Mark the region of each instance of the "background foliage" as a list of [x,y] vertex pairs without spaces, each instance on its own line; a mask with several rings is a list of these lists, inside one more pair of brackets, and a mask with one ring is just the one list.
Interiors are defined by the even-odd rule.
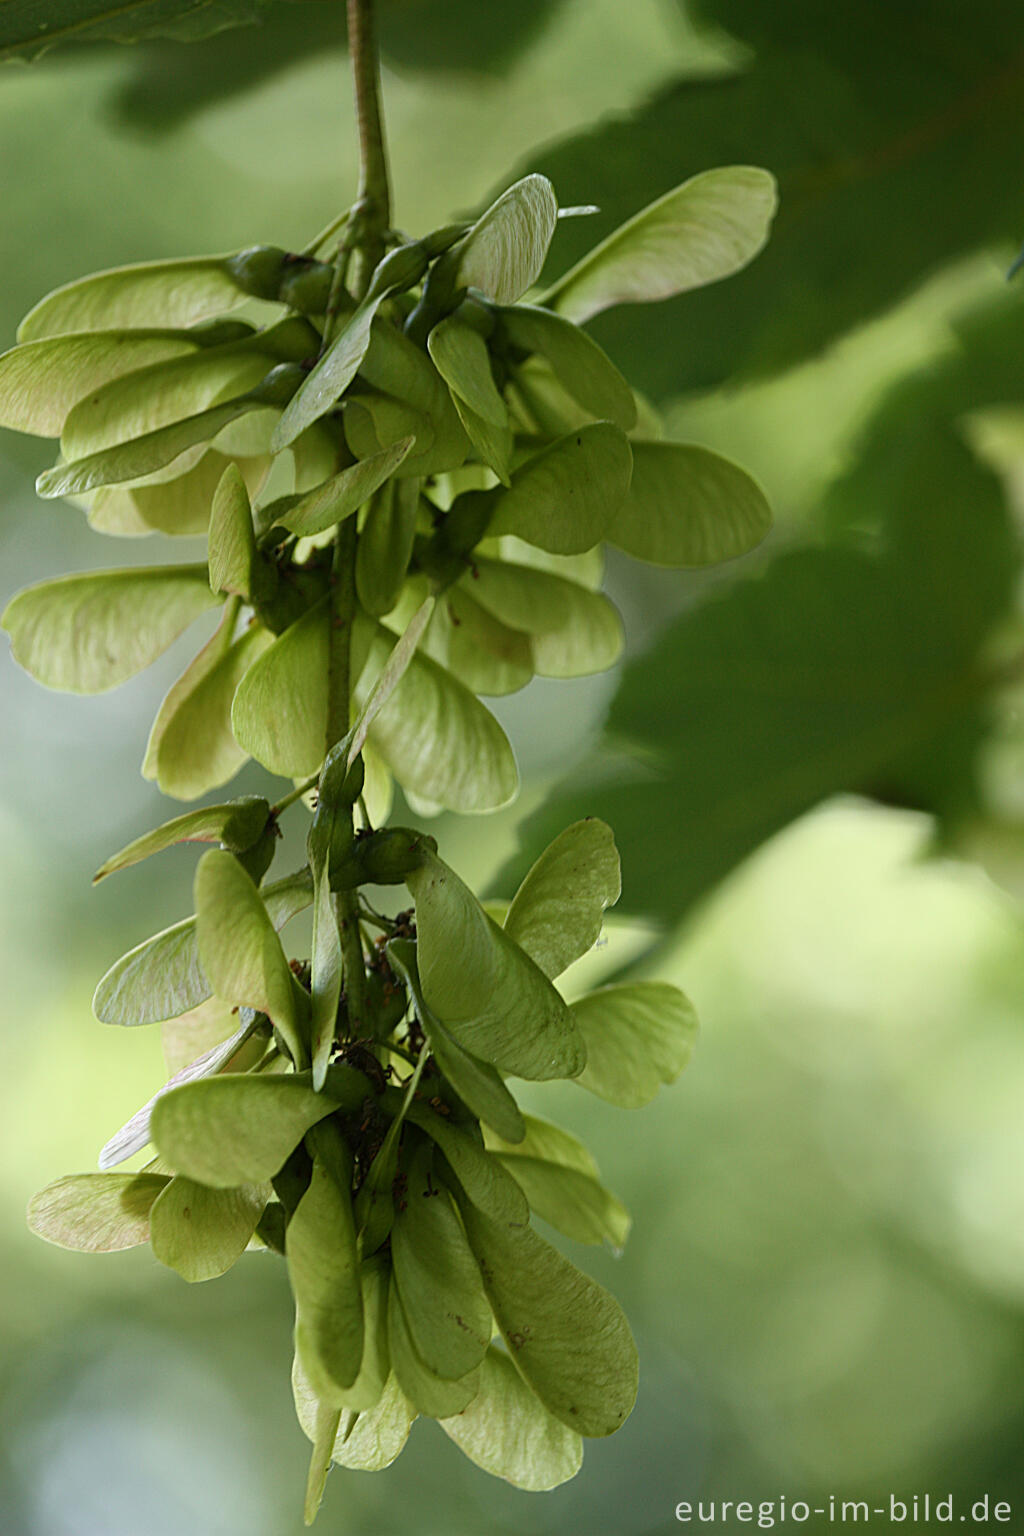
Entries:
[[[705,1033],[691,1072],[647,1114],[647,1139],[624,1136],[621,1115],[566,1088],[553,1112],[605,1150],[601,1172],[634,1211],[637,1227],[624,1259],[597,1258],[636,1325],[645,1369],[637,1413],[615,1441],[589,1446],[584,1476],[545,1501],[490,1486],[442,1440],[424,1433],[385,1480],[334,1473],[322,1519],[338,1532],[440,1530],[664,1532],[678,1498],[869,1496],[928,1489],[1014,1498],[1024,1261],[1019,1174],[1024,944],[1016,908],[971,863],[1019,885],[1018,557],[1024,432],[1020,294],[1002,280],[1024,231],[1016,173],[1024,80],[1009,5],[756,4],[753,0],[493,4],[397,0],[387,9],[385,86],[399,221],[415,232],[482,203],[515,163],[551,175],[562,202],[598,202],[600,216],[561,228],[551,275],[623,217],[697,169],[734,160],[765,164],[780,176],[782,209],[767,253],[731,282],[592,329],[666,411],[674,434],[717,445],[759,474],[775,505],[779,527],[755,557],[707,577],[611,566],[633,647],[618,679],[535,684],[497,708],[521,751],[526,794],[512,813],[442,828],[448,857],[473,880],[530,857],[556,825],[595,812],[616,826],[632,923],[614,924],[593,965],[612,969],[658,944],[652,965],[695,997]],[[292,1494],[306,1460],[283,1381],[290,1356],[283,1273],[254,1259],[215,1288],[190,1293],[142,1252],[90,1264],[34,1243],[22,1229],[27,1193],[66,1168],[94,1165],[98,1116],[114,1128],[160,1075],[156,1037],[115,1035],[90,1020],[89,996],[102,964],[189,905],[191,855],[87,889],[103,856],[165,813],[138,773],[146,721],[183,659],[174,650],[150,673],[100,700],[47,695],[8,666],[0,783],[5,1001],[0,1210],[10,1255],[3,1271],[3,1527],[24,1536],[298,1530]],[[6,341],[35,297],[71,276],[117,262],[267,241],[301,246],[352,191],[355,166],[337,6],[279,0],[198,11],[262,10],[262,20],[188,49],[170,40],[61,49],[0,76],[0,136],[7,165],[0,328]],[[0,546],[8,587],[112,558],[69,509],[31,495],[48,449],[5,434],[0,472]],[[11,0],[0,46],[13,46],[21,6]],[[142,540],[126,558],[159,559]],[[238,792],[264,788],[254,768]]]

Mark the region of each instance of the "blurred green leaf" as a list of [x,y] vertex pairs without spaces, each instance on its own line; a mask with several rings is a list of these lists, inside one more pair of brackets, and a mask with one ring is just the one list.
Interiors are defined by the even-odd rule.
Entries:
[[218,605],[221,599],[210,591],[205,567],[197,565],[167,566],[93,572],[67,576],[26,589],[11,599],[1,621],[12,637],[12,655],[32,676],[50,688],[84,694],[100,693],[115,687],[151,664],[206,609]]
[[529,160],[553,180],[562,202],[596,203],[601,215],[561,225],[549,267],[551,278],[645,202],[712,163],[752,161],[769,167],[779,181],[780,209],[765,251],[744,271],[724,284],[649,309],[612,312],[597,319],[593,333],[636,386],[656,399],[717,385],[738,375],[773,373],[815,354],[832,340],[893,304],[941,265],[998,242],[1020,245],[1021,206],[1015,178],[1024,81],[1006,55],[1006,9],[1003,0],[985,0],[969,8],[944,0],[928,11],[841,0],[825,9],[806,4],[766,7],[757,0],[699,0],[698,17],[757,50],[732,76],[685,77],[667,86],[631,116],[601,123]]
[[[989,726],[989,694],[1001,681],[998,663],[984,658],[984,648],[1013,602],[1017,546],[995,479],[967,449],[951,416],[1020,387],[1018,329],[1012,309],[1001,304],[974,323],[972,346],[884,399],[863,440],[855,467],[826,497],[831,520],[848,534],[838,547],[810,547],[781,554],[761,575],[739,581],[683,614],[645,656],[627,665],[608,719],[608,745],[536,821],[533,846],[582,809],[614,824],[624,870],[624,900],[629,909],[675,919],[772,833],[828,795],[851,790],[923,808],[952,822],[976,801],[974,758]],[[875,553],[853,546],[870,529]],[[632,763],[614,753],[625,746]]]
[[620,862],[611,828],[593,817],[566,828],[539,856],[517,891],[504,922],[504,931],[524,950],[551,981],[596,943],[602,929],[604,909],[616,903],[621,893]]
[[112,40],[123,44],[153,37],[169,37],[182,41],[199,41],[226,28],[256,21],[269,0],[118,0],[116,6],[102,0],[61,0],[48,6],[41,22],[39,6],[30,0],[7,0],[0,27],[0,60],[21,56],[34,58],[56,45],[71,41]]
[[553,1416],[536,1397],[504,1352],[492,1345],[480,1366],[480,1386],[474,1399],[459,1415],[442,1421],[442,1428],[473,1463],[492,1475],[501,1477],[519,1488],[537,1492],[553,1489],[576,1475],[582,1463],[583,1448],[580,1436]]
[[571,1005],[573,1014],[587,1044],[587,1065],[577,1081],[592,1092],[614,1104],[636,1109],[652,1100],[661,1085],[673,1082],[691,1059],[699,1024],[691,1003],[678,989],[664,982],[648,981],[603,987]]
[[150,1212],[150,1241],[155,1258],[192,1283],[219,1277],[229,1269],[246,1249],[266,1206],[270,1191],[270,1185],[247,1185],[230,1189],[213,1189],[177,1174],[160,1193]]
[[142,1172],[125,1174],[99,1173],[65,1176],[32,1197],[28,1207],[28,1222],[33,1233],[61,1247],[88,1252],[118,1251],[144,1244],[149,1238],[149,1215],[153,1203],[169,1182],[167,1176]]
[[776,183],[769,172],[753,166],[730,166],[701,172],[643,209],[589,253],[545,294],[543,302],[577,324],[612,306],[657,301],[727,278],[747,265],[764,246],[777,205]]

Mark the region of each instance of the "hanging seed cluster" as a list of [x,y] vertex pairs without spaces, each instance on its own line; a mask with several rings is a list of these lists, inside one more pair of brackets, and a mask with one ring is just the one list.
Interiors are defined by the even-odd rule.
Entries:
[[[61,440],[57,464],[38,478],[39,495],[69,499],[104,534],[208,535],[208,563],[141,566],[62,577],[19,593],[3,616],[16,659],[44,685],[100,693],[145,668],[205,611],[220,608],[220,624],[160,704],[142,769],[169,796],[192,801],[229,782],[248,758],[316,793],[304,868],[271,880],[281,807],[254,795],[188,811],[111,857],[98,879],[182,840],[211,844],[196,869],[195,915],[141,943],[109,969],[95,992],[97,1018],[123,1027],[162,1022],[173,1078],[102,1150],[99,1171],[57,1180],[29,1208],[33,1229],[63,1246],[103,1252],[143,1243],[190,1282],[217,1277],[251,1248],[284,1255],[296,1304],[294,1402],[313,1449],[306,1516],[313,1518],[330,1464],[379,1469],[398,1456],[417,1414],[434,1418],[476,1464],[525,1488],[552,1488],[579,1469],[583,1437],[611,1434],[629,1414],[638,1381],[635,1348],[619,1305],[533,1230],[530,1211],[574,1240],[623,1246],[629,1217],[575,1137],[520,1110],[509,1081],[568,1079],[616,1104],[639,1107],[682,1070],[696,1023],[682,994],[657,981],[610,985],[568,1005],[555,983],[595,942],[621,884],[611,829],[594,819],[569,827],[544,851],[509,904],[481,904],[421,831],[387,825],[394,779],[416,812],[493,810],[516,794],[517,766],[504,732],[480,698],[519,690],[534,676],[568,678],[609,668],[622,649],[621,619],[600,588],[605,543],[657,565],[694,566],[734,557],[759,542],[771,520],[760,489],[734,464],[700,447],[664,441],[654,414],[579,324],[612,304],[658,299],[729,275],[761,248],[775,204],[771,177],[744,166],[699,175],[636,216],[546,291],[523,300],[538,278],[560,215],[551,184],[534,174],[512,186],[476,223],[392,243],[358,302],[345,289],[345,232],[337,262],[260,247],[229,256],[152,263],[98,274],[53,292],[30,313],[0,367],[0,424]],[[344,616],[347,735],[337,742],[337,529],[355,533],[354,589]],[[314,932],[309,960],[288,962],[278,932],[311,905]],[[111,1171],[149,1145],[155,1154],[140,1172]],[[370,903],[383,886],[400,892],[390,915]]]

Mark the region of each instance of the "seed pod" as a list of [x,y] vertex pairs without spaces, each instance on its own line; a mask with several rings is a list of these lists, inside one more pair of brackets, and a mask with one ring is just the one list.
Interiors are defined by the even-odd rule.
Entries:
[[308,315],[321,315],[326,312],[333,276],[333,268],[328,264],[305,258],[291,257],[282,275],[276,297],[291,308]]
[[250,397],[264,404],[271,405],[285,405],[296,392],[306,375],[300,364],[292,362],[283,362],[271,369],[257,386],[250,393]]
[[255,246],[246,249],[229,258],[226,264],[236,284],[243,292],[265,300],[274,300],[278,298],[288,254],[279,248],[271,246]]

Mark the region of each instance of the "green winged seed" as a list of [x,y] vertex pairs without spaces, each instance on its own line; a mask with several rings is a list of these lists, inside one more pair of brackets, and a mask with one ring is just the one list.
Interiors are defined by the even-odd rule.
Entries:
[[502,1162],[522,1188],[533,1211],[552,1226],[575,1241],[590,1244],[608,1243],[614,1251],[621,1252],[632,1224],[629,1213],[620,1200],[591,1175],[544,1160],[523,1156],[503,1156]]
[[590,1438],[614,1434],[630,1413],[636,1396],[638,1376],[636,1349],[622,1310],[608,1292],[574,1266],[528,1227],[511,1228],[492,1221],[467,1199],[460,1202],[469,1243],[477,1257],[498,1326],[517,1370],[552,1414],[577,1433]]
[[12,654],[27,672],[52,689],[87,694],[109,691],[148,666],[203,612],[221,601],[210,591],[205,568],[199,564],[93,572],[67,576],[29,588],[16,595],[8,605],[1,621],[12,637]]
[[66,462],[76,461],[150,434],[218,405],[258,385],[274,360],[243,343],[203,350],[164,362],[114,380],[81,400],[67,416],[61,436],[61,455]]
[[414,446],[415,438],[407,435],[383,450],[345,469],[317,489],[306,495],[278,519],[280,525],[302,537],[318,534],[357,512],[384,483],[389,480]]
[[508,409],[496,386],[486,343],[478,331],[455,316],[449,316],[433,328],[428,337],[428,352],[453,394],[467,404],[474,413],[493,426],[508,427]]
[[585,1048],[564,1002],[531,958],[490,919],[458,876],[433,854],[425,851],[423,865],[405,878],[416,904],[418,962],[425,1001],[463,1048],[505,1072],[535,1080],[576,1076],[585,1064]]
[[493,471],[503,486],[511,486],[511,467],[515,447],[512,429],[510,423],[495,425],[477,412],[457,394],[453,394],[453,401],[462,425],[480,460]]
[[390,613],[398,601],[411,558],[416,528],[420,488],[419,479],[393,479],[382,485],[370,502],[358,542],[356,558],[356,586],[360,604],[367,613],[378,618]]
[[155,1258],[191,1283],[215,1278],[226,1272],[244,1252],[265,1209],[270,1192],[270,1185],[245,1185],[230,1189],[213,1189],[177,1174],[162,1190],[150,1211],[150,1242]]
[[505,336],[514,347],[544,357],[563,388],[593,417],[610,421],[626,433],[636,425],[637,409],[632,389],[598,344],[585,332],[563,316],[538,306],[520,305],[500,310],[500,317]]
[[532,1115],[524,1115],[524,1135],[515,1145],[504,1141],[490,1129],[484,1127],[483,1134],[486,1148],[499,1154],[522,1156],[542,1160],[597,1177],[598,1169],[595,1159],[583,1142],[560,1126]]
[[438,259],[437,269],[453,293],[472,287],[499,304],[513,304],[538,279],[557,221],[557,200],[550,182],[543,175],[531,174],[509,187],[472,226],[464,238]]
[[507,626],[476,600],[468,582],[449,588],[441,603],[425,649],[473,692],[487,696],[501,696],[517,691],[526,685],[534,675],[531,637],[516,628]]
[[[369,347],[360,369],[360,376],[379,394],[359,397],[373,409],[376,431],[383,431],[389,426],[381,410],[381,397],[390,397],[394,425],[389,428],[393,440],[401,435],[403,417],[394,412],[398,405],[415,414],[403,419],[415,423],[416,436],[422,440],[397,472],[401,478],[445,471],[463,462],[470,448],[449,390],[428,354],[392,325],[378,319],[372,329]],[[345,415],[354,408],[351,401]]]
[[174,462],[194,446],[212,441],[223,428],[260,404],[248,394],[213,407],[180,421],[70,463],[58,465],[40,475],[36,482],[36,493],[43,499],[79,495],[101,487],[140,479]]
[[387,1330],[387,1303],[390,1280],[390,1267],[385,1258],[373,1257],[360,1266],[364,1331],[363,1351],[358,1375],[351,1385],[333,1394],[343,1408],[361,1413],[374,1408],[384,1392],[390,1370]]
[[771,528],[773,514],[759,485],[740,467],[712,451],[690,444],[632,441],[633,473],[629,491],[607,534],[608,541],[635,558],[670,567],[702,566],[736,558],[759,544]]
[[[93,997],[93,1010],[98,1021],[128,1027],[178,1018],[210,997],[213,990],[200,962],[196,934],[196,918],[192,916],[168,928],[141,943],[119,959],[100,980]],[[278,930],[312,902],[312,881],[305,869],[261,889],[260,895],[273,925]]]
[[258,493],[270,467],[269,456],[260,455],[232,460],[214,448],[202,450],[191,468],[179,470],[171,479],[161,478],[162,472],[153,481],[121,486],[104,487],[91,494],[88,509],[89,525],[102,533],[118,535],[160,532],[176,537],[206,534],[214,492],[229,461],[238,463],[251,496]]
[[144,1244],[149,1239],[149,1214],[154,1201],[167,1185],[168,1177],[159,1174],[142,1172],[125,1174],[97,1173],[67,1176],[55,1181],[30,1199],[27,1213],[29,1227],[37,1235],[58,1246],[79,1251],[94,1252],[118,1251]]
[[[402,1393],[393,1374],[389,1374],[380,1398],[373,1407],[361,1412],[346,1409],[342,1413],[332,1457],[335,1462],[356,1470],[379,1471],[392,1464],[405,1445],[416,1413]],[[318,1401],[296,1355],[292,1375],[292,1383],[297,1417],[304,1433],[310,1441],[315,1439]]]
[[533,1210],[561,1232],[577,1241],[596,1244],[607,1241],[616,1252],[623,1248],[631,1224],[628,1211],[616,1197],[599,1184],[597,1164],[584,1144],[562,1128],[532,1116],[525,1116],[523,1137],[516,1143],[505,1142],[491,1130],[484,1128],[485,1146],[496,1154],[521,1186]]
[[446,1381],[460,1380],[481,1363],[492,1334],[491,1310],[485,1298],[478,1264],[470,1249],[458,1215],[447,1190],[437,1188],[431,1177],[432,1149],[425,1143],[408,1171],[408,1181],[390,1233],[394,1276],[413,1346],[430,1372]]
[[609,423],[596,423],[567,434],[532,457],[513,473],[511,488],[498,495],[489,530],[490,535],[512,534],[553,554],[571,555],[585,552],[605,538],[628,492],[632,462],[630,444],[622,432]]
[[775,179],[765,170],[744,165],[704,171],[651,204],[608,237],[559,280],[544,297],[544,302],[578,324],[615,304],[656,301],[725,278],[748,264],[764,246],[777,204]]
[[155,780],[163,793],[184,800],[195,799],[229,781],[246,762],[248,754],[232,734],[231,707],[238,686],[251,667],[274,641],[270,631],[253,624],[233,640],[236,618],[229,603],[224,623],[205,648],[199,652],[164,698],[151,731],[142,768],[143,777]]
[[[334,1096],[313,1091],[308,1077],[274,1075],[222,1074],[178,1087],[159,1098],[153,1110],[151,1126],[154,1145],[170,1166],[186,1176],[216,1188],[229,1188],[248,1183],[263,1184],[274,1177],[310,1127],[339,1106]],[[367,1088],[365,1079],[355,1088],[350,1109],[358,1107]]]
[[[368,739],[406,791],[464,814],[493,810],[512,801],[518,788],[518,773],[512,749],[499,723],[468,689],[427,656],[415,654],[399,686],[374,721]],[[391,631],[358,616],[355,631],[358,642],[366,645],[366,663],[355,688],[354,704],[361,709],[392,651],[395,638]]]
[[255,661],[238,685],[231,708],[231,726],[239,746],[274,773],[301,779],[317,771],[322,763],[327,733],[330,626],[329,604],[324,598],[281,634]]
[[459,1186],[472,1203],[497,1223],[508,1226],[526,1226],[529,1222],[529,1207],[520,1187],[503,1166],[500,1159],[487,1152],[475,1139],[440,1115],[414,1102],[408,1110],[408,1119],[431,1138],[444,1155]]
[[587,1043],[587,1066],[577,1081],[596,1095],[622,1107],[637,1108],[651,1101],[661,1085],[673,1082],[690,1060],[699,1026],[691,1003],[677,988],[665,982],[641,982],[603,987],[572,1005],[572,1012]]
[[245,297],[230,274],[229,257],[213,256],[150,262],[120,267],[82,278],[56,289],[41,300],[21,322],[17,339],[22,343],[72,332],[160,326],[183,327],[238,305]]
[[110,874],[125,869],[166,848],[184,842],[219,843],[236,852],[246,850],[255,843],[265,828],[270,814],[270,805],[263,797],[247,796],[226,804],[210,806],[179,816],[135,840],[106,860],[93,878],[94,884]]
[[113,1168],[142,1149],[150,1142],[152,1112],[157,1099],[174,1087],[215,1074],[230,1063],[253,1034],[259,1037],[256,1048],[261,1054],[265,1041],[265,1033],[256,1022],[257,1017],[252,1010],[245,1010],[248,1019],[227,1038],[219,1041],[180,1067],[160,1090],[150,1098],[102,1148],[98,1160],[101,1171]]
[[271,446],[276,453],[293,443],[297,437],[333,407],[354,379],[369,346],[372,322],[379,306],[390,290],[386,289],[372,297],[367,296],[343,325],[342,329],[304,380],[286,407],[273,434]]
[[364,1348],[364,1322],[360,1268],[349,1187],[343,1187],[321,1157],[314,1157],[312,1179],[289,1222],[286,1235],[286,1256],[296,1307],[295,1348],[312,1389],[320,1400],[339,1407],[338,1393],[352,1387],[358,1376]]
[[257,555],[251,507],[244,479],[238,466],[232,463],[227,466],[214,494],[211,509],[208,537],[209,580],[212,592],[238,595],[247,602],[252,597],[254,572]]
[[514,1143],[524,1135],[524,1122],[514,1098],[496,1069],[463,1049],[428,1008],[423,998],[416,963],[415,945],[412,941],[395,939],[386,946],[389,960],[406,978],[415,997],[418,1014],[435,1060],[442,1073],[469,1109],[509,1143]]
[[418,1412],[428,1417],[441,1419],[462,1411],[472,1400],[478,1386],[478,1376],[474,1370],[458,1381],[441,1378],[426,1364],[418,1352],[411,1334],[404,1305],[393,1274],[388,1299],[388,1339],[392,1370],[405,1396]]
[[548,1411],[519,1374],[508,1355],[496,1346],[490,1347],[480,1367],[480,1385],[474,1400],[459,1414],[440,1422],[443,1429],[468,1459],[488,1473],[527,1491],[548,1491],[574,1477],[582,1464],[582,1438]]
[[59,336],[19,345],[0,356],[0,427],[50,438],[59,438],[67,414],[83,397],[112,380],[162,361],[194,353],[200,341],[186,332],[151,328],[137,331],[121,330]]
[[600,936],[605,908],[615,904],[621,893],[621,868],[611,828],[598,818],[587,818],[564,830],[539,856],[517,891],[504,923],[504,931],[518,943],[551,981],[589,950]]
[[304,1502],[304,1522],[307,1527],[314,1523],[321,1505],[331,1464],[334,1445],[337,1438],[342,1416],[342,1408],[333,1408],[318,1401],[315,1410],[315,1428]]
[[296,986],[281,943],[257,887],[232,852],[211,849],[199,861],[195,878],[197,937],[201,963],[215,994],[224,1000],[265,1013],[282,1036],[297,1067],[304,1067],[306,1054],[299,1032]]
[[531,665],[538,675],[552,677],[576,677],[609,669],[620,656],[624,642],[622,620],[608,597],[552,573],[506,562],[476,559],[472,572],[460,585],[501,622],[530,634]]
[[326,852],[323,861],[314,871],[314,893],[311,968],[311,1049],[313,1086],[318,1091],[323,1088],[329,1061],[337,1030],[337,1015],[342,983],[342,954],[333,898],[328,878],[327,856]]

